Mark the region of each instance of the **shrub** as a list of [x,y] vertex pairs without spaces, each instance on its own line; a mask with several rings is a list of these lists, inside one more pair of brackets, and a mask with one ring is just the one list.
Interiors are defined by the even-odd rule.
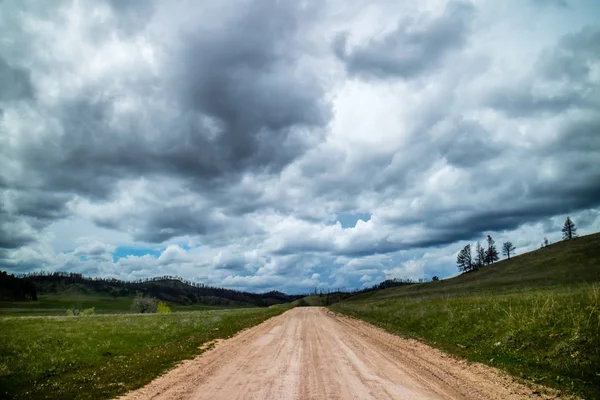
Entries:
[[169,313],[171,312],[171,308],[164,302],[163,301],[159,301],[158,303],[156,312],[159,313]]
[[79,315],[84,316],[90,315],[94,315],[95,313],[95,307],[90,307],[92,308],[85,309],[80,312]]
[[142,295],[138,295],[134,298],[131,309],[133,313],[156,313],[157,311],[158,302],[157,299],[150,297],[145,297]]
[[67,309],[66,314],[68,316],[80,316],[94,315],[95,313],[95,307],[92,307],[87,309],[81,310],[77,308],[69,309]]
[[302,298],[303,299],[298,300],[297,307],[305,307],[309,306],[308,302],[306,302],[306,300]]

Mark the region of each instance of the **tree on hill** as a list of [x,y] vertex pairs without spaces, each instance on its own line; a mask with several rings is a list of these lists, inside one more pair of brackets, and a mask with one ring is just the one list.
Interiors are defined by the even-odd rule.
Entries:
[[503,248],[503,255],[505,255],[509,261],[510,259],[510,255],[514,253],[515,249],[515,248],[512,243],[513,242],[507,241],[509,242],[504,242],[503,245],[502,250]]
[[473,269],[473,265],[472,260],[470,244],[468,244],[458,253],[457,258],[457,266],[460,272],[467,272]]
[[571,217],[567,217],[567,218],[562,229],[563,237],[564,240],[568,240],[573,238],[577,236],[577,229],[574,223],[570,218]]
[[543,248],[549,246],[549,242],[547,238],[548,237],[544,237],[544,239],[542,243],[541,248]]
[[487,238],[487,242],[488,246],[486,251],[485,254],[486,264],[491,264],[499,260],[499,255],[495,245],[495,242],[491,236],[492,235],[488,235]]
[[481,246],[480,242],[478,240],[475,253],[475,268],[477,269],[481,268],[484,264],[486,259],[485,253],[485,249]]

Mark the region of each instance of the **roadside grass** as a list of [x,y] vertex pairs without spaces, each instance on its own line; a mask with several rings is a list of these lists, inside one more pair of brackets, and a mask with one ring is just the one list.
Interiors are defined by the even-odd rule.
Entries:
[[480,362],[503,369],[516,376],[537,383],[591,399],[600,398],[600,283],[520,290],[508,293],[429,296],[415,296],[385,297],[381,299],[341,302],[329,307],[333,310],[359,318],[399,335],[421,339],[447,352],[473,361]]
[[191,358],[202,352],[201,345],[216,339],[228,337],[243,329],[260,323],[289,309],[291,305],[280,305],[267,308],[255,308],[186,312],[163,314],[133,314],[99,315],[80,317],[28,317],[0,319],[0,398],[17,399],[67,398],[72,399],[92,399],[111,398],[142,386],[181,360]]
[[259,308],[249,303],[237,303],[224,306],[214,305],[198,304],[186,305],[182,305],[171,303],[167,303],[171,308],[173,312],[203,311],[210,310],[222,310],[244,308]]
[[[0,317],[21,316],[32,316],[36,315],[45,316],[58,316],[65,315],[67,310],[75,308],[84,309],[95,307],[95,313],[100,314],[129,313],[131,309],[131,305],[133,301],[134,297],[113,297],[106,295],[72,293],[67,292],[63,293],[51,294],[37,296],[39,301],[0,301]],[[253,306],[247,303],[237,303],[226,306],[219,306],[202,304],[182,305],[167,302],[174,312],[185,311],[229,309],[234,308],[248,308]]]

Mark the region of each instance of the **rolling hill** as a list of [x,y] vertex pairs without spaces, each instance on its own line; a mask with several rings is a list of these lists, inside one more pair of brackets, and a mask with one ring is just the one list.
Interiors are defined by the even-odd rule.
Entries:
[[[97,313],[127,312],[130,308],[133,297],[137,294],[154,297],[166,302],[176,311],[182,311],[223,308],[265,307],[293,301],[303,296],[292,296],[276,291],[264,293],[253,293],[214,287],[187,281],[177,277],[166,276],[136,281],[124,281],[115,279],[91,278],[75,273],[58,272],[28,274],[17,281],[35,286],[37,301],[15,301],[27,299],[11,299],[14,301],[0,301],[0,314],[9,315],[63,315],[68,308],[76,308],[81,309],[95,307]],[[15,278],[10,280],[14,286]]]
[[586,398],[600,398],[600,258],[600,233],[553,244],[547,247],[487,266],[479,270],[441,281],[406,285],[356,294],[330,306],[332,310],[359,318],[399,335],[418,339],[452,354],[471,361],[481,362],[504,370],[529,382],[538,383]]
[[503,260],[475,271],[459,275],[455,277],[438,281],[400,286],[377,291],[372,291],[349,297],[345,301],[373,300],[391,298],[422,296],[440,296],[509,291],[556,286],[575,285],[585,283],[600,282],[600,232],[571,240],[558,242],[537,250],[513,257],[509,260]]

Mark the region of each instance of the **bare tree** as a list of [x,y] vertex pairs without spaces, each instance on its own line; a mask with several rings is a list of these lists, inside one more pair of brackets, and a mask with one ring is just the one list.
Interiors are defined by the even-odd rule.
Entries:
[[503,255],[505,255],[506,256],[509,261],[510,259],[511,254],[513,254],[515,250],[515,248],[512,243],[513,242],[507,241],[509,242],[504,242],[503,245],[502,250],[503,248]]
[[573,238],[577,236],[577,229],[574,223],[570,218],[571,217],[567,217],[567,218],[562,229],[563,237],[564,240],[568,240]]

